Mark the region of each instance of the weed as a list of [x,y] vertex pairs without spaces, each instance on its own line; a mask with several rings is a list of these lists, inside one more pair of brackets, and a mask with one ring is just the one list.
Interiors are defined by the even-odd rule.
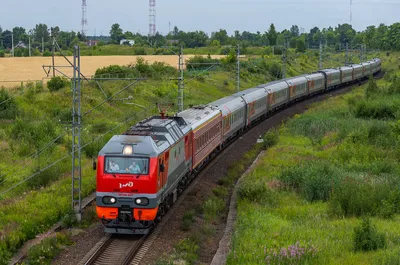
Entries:
[[263,140],[264,140],[263,145],[264,150],[269,148],[277,144],[279,139],[279,131],[275,129],[271,129],[264,135]]
[[369,218],[364,218],[361,225],[354,228],[354,233],[353,242],[355,251],[371,251],[387,247],[386,246],[386,238],[385,234],[378,232],[376,228],[371,222]]
[[266,264],[298,264],[307,263],[315,257],[317,253],[317,248],[309,243],[306,246],[302,247],[298,241],[294,244],[287,247],[277,248],[265,249],[264,251],[266,256],[265,258]]
[[182,240],[175,246],[175,251],[176,251],[179,258],[184,260],[189,264],[195,264],[198,258],[198,251],[199,249],[198,242],[194,241],[195,240],[188,238],[186,238]]
[[0,105],[0,119],[15,119],[15,118],[18,113],[18,107],[15,101],[10,95],[4,88],[0,88],[0,102],[2,102],[2,105]]
[[52,259],[66,246],[71,245],[72,243],[69,238],[66,234],[59,233],[54,237],[48,238],[44,240],[38,245],[34,246],[28,251],[27,258],[27,263],[32,265],[39,264],[51,264]]
[[228,194],[228,190],[227,188],[222,186],[217,186],[219,187],[214,188],[212,191],[215,196],[222,199],[226,198]]
[[190,210],[186,212],[185,212],[182,219],[181,228],[184,231],[189,231],[192,224],[193,224],[194,220],[195,211],[194,210]]
[[215,223],[218,221],[221,215],[225,209],[225,204],[224,200],[221,199],[216,197],[212,197],[206,201],[203,206],[203,210],[204,212],[205,218],[208,222]]

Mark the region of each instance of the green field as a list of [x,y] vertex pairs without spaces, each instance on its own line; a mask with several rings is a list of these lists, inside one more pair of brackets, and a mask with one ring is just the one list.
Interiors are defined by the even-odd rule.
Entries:
[[238,214],[231,251],[227,264],[399,264],[400,215],[400,168],[399,164],[400,130],[400,87],[398,53],[389,57],[381,55],[387,72],[384,79],[378,81],[378,87],[371,83],[356,89],[346,95],[333,98],[321,103],[317,103],[304,114],[296,116],[280,128],[279,141],[263,155],[257,167],[242,182],[239,189]]

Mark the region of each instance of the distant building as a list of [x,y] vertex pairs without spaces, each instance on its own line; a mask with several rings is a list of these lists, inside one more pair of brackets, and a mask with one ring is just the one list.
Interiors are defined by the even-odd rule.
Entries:
[[136,43],[135,42],[134,40],[123,39],[120,41],[120,45],[127,45],[132,46]]
[[16,44],[15,48],[28,48],[26,44],[21,41],[20,41]]
[[181,41],[178,40],[167,40],[167,44],[170,45],[180,44],[178,43]]
[[90,47],[97,46],[97,45],[99,41],[95,40],[90,40],[85,43]]

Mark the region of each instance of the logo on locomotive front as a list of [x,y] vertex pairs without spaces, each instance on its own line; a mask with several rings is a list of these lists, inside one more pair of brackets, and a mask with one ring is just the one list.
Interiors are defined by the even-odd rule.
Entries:
[[130,187],[130,188],[134,186],[134,183],[133,182],[129,182],[125,184],[121,183],[119,183],[120,188],[129,187]]

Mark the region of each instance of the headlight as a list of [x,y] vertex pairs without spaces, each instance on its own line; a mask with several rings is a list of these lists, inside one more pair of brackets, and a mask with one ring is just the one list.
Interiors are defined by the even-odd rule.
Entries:
[[135,202],[137,205],[146,206],[149,204],[149,199],[147,198],[137,198],[136,197]]
[[102,198],[102,202],[105,204],[115,204],[117,200],[116,199],[115,197],[107,196],[106,196]]

